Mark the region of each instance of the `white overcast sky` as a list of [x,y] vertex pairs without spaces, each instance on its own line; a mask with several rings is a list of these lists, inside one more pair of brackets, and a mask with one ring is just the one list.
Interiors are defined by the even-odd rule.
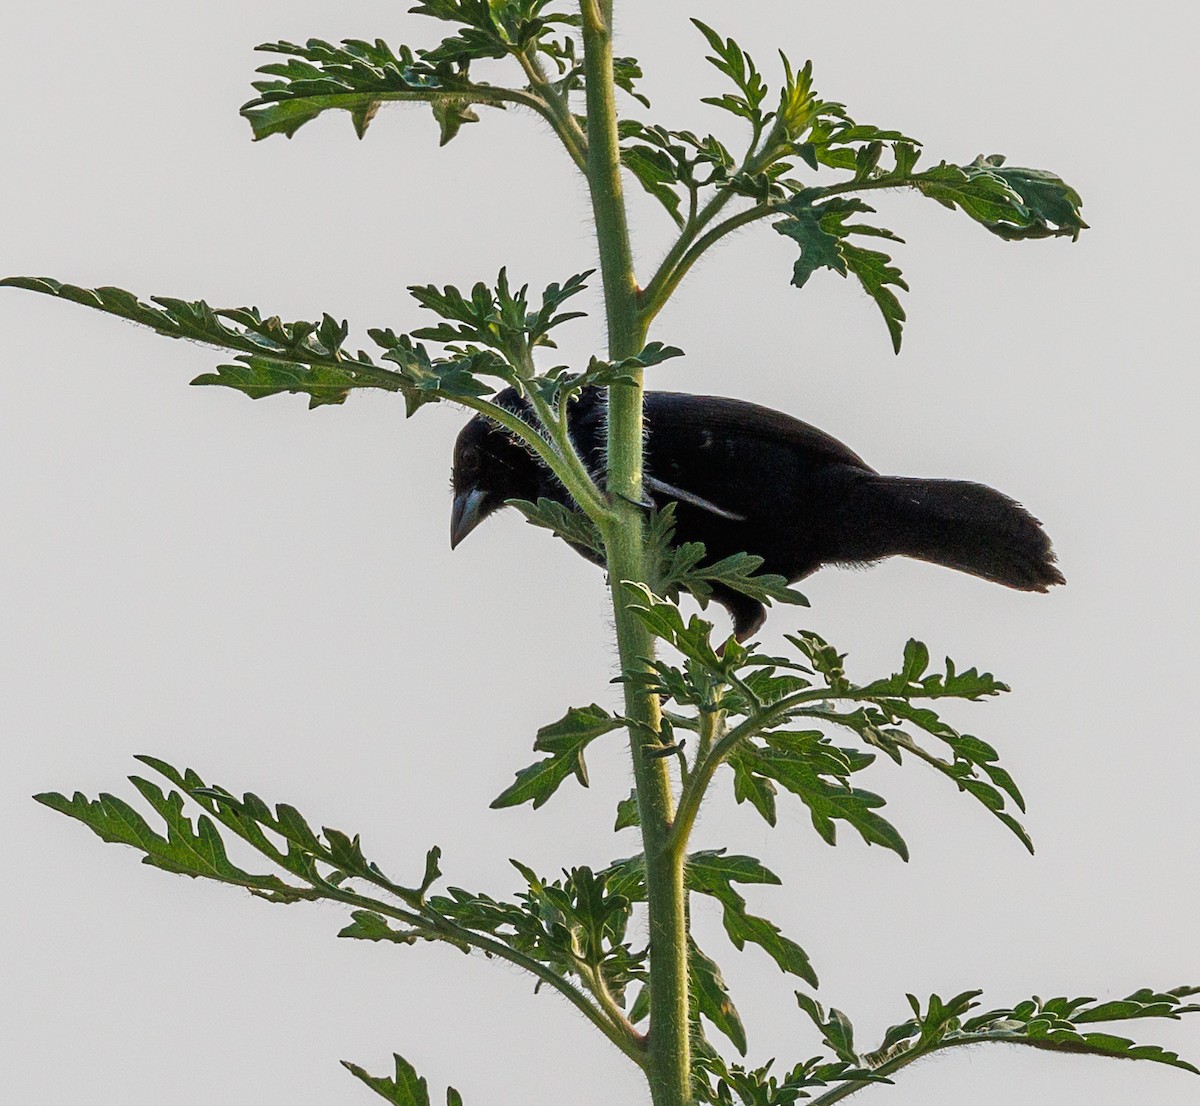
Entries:
[[[500,894],[516,889],[510,855],[547,872],[633,853],[634,837],[609,830],[630,773],[619,739],[594,752],[591,790],[568,787],[542,811],[486,809],[530,754],[534,730],[573,703],[614,702],[614,661],[601,574],[513,516],[492,521],[451,556],[447,543],[450,448],[463,414],[439,407],[405,423],[397,398],[369,394],[311,413],[298,396],[253,403],[232,392],[185,386],[219,356],[69,305],[6,289],[0,296],[1,822],[9,873],[0,911],[0,1094],[7,1102],[264,1106],[376,1101],[336,1064],[346,1057],[382,1073],[394,1049],[411,1058],[437,1091],[453,1082],[469,1106],[643,1101],[628,1064],[562,1003],[505,967],[436,948],[406,949],[335,940],[344,917],[334,907],[280,907],[152,870],[28,799],[46,789],[134,794],[124,778],[145,751],[362,835],[368,854],[396,873],[416,872],[435,842],[452,883]],[[1078,242],[1006,243],[918,196],[879,196],[880,218],[910,242],[895,253],[912,286],[904,353],[895,359],[874,308],[857,287],[821,272],[802,294],[788,285],[793,246],[764,226],[741,233],[688,281],[653,335],[689,353],[654,372],[658,386],[735,395],[776,406],[833,432],[883,472],[976,478],[1023,500],[1051,532],[1070,586],[1027,596],[929,566],[895,561],[866,572],[825,571],[806,585],[814,609],[773,615],[767,645],[802,623],[832,638],[861,677],[889,672],[908,636],[1006,678],[1014,694],[955,713],[955,721],[997,744],[1029,800],[1034,859],[978,806],[917,766],[871,773],[914,854],[910,865],[847,834],[836,851],[817,840],[802,809],[787,804],[775,832],[723,794],[705,809],[695,844],[757,854],[786,882],[749,896],[815,959],[823,1000],[851,1014],[865,1044],[908,1010],[903,996],[984,987],[993,1005],[1035,993],[1110,996],[1197,981],[1198,866],[1196,479],[1194,25],[1191,5],[1017,0],[996,4],[618,1],[622,52],[638,55],[660,120],[701,130],[725,124],[694,98],[721,90],[687,14],[736,34],[773,75],[776,47],[814,61],[817,90],[863,119],[915,134],[935,160],[994,153],[1062,173],[1082,191],[1092,229]],[[426,323],[405,285],[490,279],[501,265],[538,287],[594,265],[584,187],[535,118],[493,112],[442,151],[427,108],[385,108],[362,143],[341,115],[255,146],[238,114],[262,40],[361,37],[430,44],[442,28],[390,2],[8,3],[4,7],[5,94],[0,114],[0,269],[310,317],[326,310],[359,328]],[[1200,1080],[1172,1069],[993,1048],[947,1054],[860,1096],[863,1103],[1195,1103]],[[784,979],[762,953],[723,947],[713,914],[696,922],[735,990],[757,1061],[803,1059],[818,1050]],[[639,195],[632,198],[643,275],[668,243],[666,219]],[[1128,1028],[1200,1059],[1200,1022]],[[578,363],[600,347],[595,317],[566,334],[561,353]]]

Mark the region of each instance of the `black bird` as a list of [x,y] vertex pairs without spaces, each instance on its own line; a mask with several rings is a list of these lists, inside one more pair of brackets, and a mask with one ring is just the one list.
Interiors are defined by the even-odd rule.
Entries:
[[[1019,590],[1043,592],[1064,580],[1042,525],[1014,500],[986,486],[966,481],[882,476],[831,435],[780,412],[730,398],[652,391],[645,393],[645,489],[658,505],[676,502],[676,542],[702,541],[710,562],[741,551],[763,557],[762,572],[778,574],[795,583],[827,564],[863,565],[899,554],[952,568]],[[480,414],[468,422],[455,441],[451,548],[508,500],[548,498],[573,507],[569,494],[540,460],[507,431]],[[588,388],[571,404],[570,435],[592,474],[603,473],[606,411],[604,391]],[[762,603],[718,585],[712,597],[730,612],[739,641],[757,632],[766,617]],[[527,403],[510,387],[495,400],[527,420],[532,418]],[[575,547],[598,564],[594,553]]]

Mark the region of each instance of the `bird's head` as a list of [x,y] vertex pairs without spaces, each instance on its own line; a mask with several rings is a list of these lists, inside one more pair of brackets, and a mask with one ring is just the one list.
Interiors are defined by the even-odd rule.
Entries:
[[506,431],[480,414],[472,419],[461,431],[455,443],[452,473],[453,500],[450,530],[450,542],[452,550],[474,529],[490,515],[504,506],[507,500],[536,498],[538,483],[537,463],[526,448]]

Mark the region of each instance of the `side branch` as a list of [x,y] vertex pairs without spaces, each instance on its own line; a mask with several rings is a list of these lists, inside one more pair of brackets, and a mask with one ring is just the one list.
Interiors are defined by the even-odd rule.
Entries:
[[572,111],[566,94],[557,92],[553,87],[537,55],[525,50],[516,55],[530,82],[530,86],[542,103],[544,110],[536,109],[551,126],[578,168],[586,174],[588,169],[588,144],[586,135]]
[[668,301],[691,268],[717,241],[736,230],[774,213],[771,205],[763,203],[744,210],[720,222],[698,237],[682,235],[676,244],[677,249],[668,254],[641,295],[639,319],[646,328]]

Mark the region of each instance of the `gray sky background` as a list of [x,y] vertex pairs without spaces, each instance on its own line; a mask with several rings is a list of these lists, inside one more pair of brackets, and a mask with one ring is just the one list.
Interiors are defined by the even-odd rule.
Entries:
[[[304,1104],[374,1102],[336,1063],[346,1057],[382,1073],[400,1050],[436,1088],[457,1085],[469,1106],[642,1101],[635,1073],[564,1004],[505,967],[450,952],[337,941],[338,909],[276,906],[155,871],[28,799],[37,790],[134,793],[122,778],[145,751],[353,832],[388,870],[413,872],[435,842],[452,883],[502,894],[517,888],[510,855],[547,872],[635,852],[633,834],[609,831],[630,774],[619,740],[594,752],[591,790],[566,787],[544,810],[488,811],[487,804],[529,760],[534,730],[572,704],[614,701],[614,659],[601,574],[514,516],[494,520],[451,556],[447,546],[449,453],[462,413],[430,408],[406,424],[397,398],[368,394],[310,413],[299,396],[252,403],[233,392],[185,387],[219,356],[50,299],[7,290],[0,297],[4,402],[0,409],[0,723],[4,737],[0,820],[10,872],[0,908],[0,1096],[11,1102]],[[867,572],[826,571],[805,585],[814,609],[774,615],[765,642],[804,623],[831,638],[861,677],[889,672],[908,636],[1007,679],[1015,693],[953,716],[998,746],[1029,800],[1034,859],[976,805],[918,767],[872,770],[914,855],[910,865],[849,835],[829,850],[790,803],[774,832],[722,793],[704,811],[695,846],[753,852],[785,879],[748,896],[814,957],[824,1001],[850,1013],[865,1043],[908,1011],[903,995],[982,988],[995,1004],[1037,993],[1119,997],[1138,987],[1198,982],[1199,767],[1191,688],[1197,671],[1195,275],[1194,24],[1190,6],[1018,0],[1000,10],[938,0],[841,4],[621,2],[621,50],[641,57],[657,119],[698,129],[724,127],[720,114],[692,102],[721,88],[685,18],[690,12],[737,36],[773,74],[775,47],[814,61],[817,91],[925,141],[928,157],[965,161],[984,151],[1060,172],[1082,191],[1092,229],[1077,243],[1007,244],[919,196],[879,196],[881,220],[910,241],[895,253],[912,287],[904,354],[894,359],[875,308],[856,287],[822,272],[802,294],[787,286],[794,247],[764,226],[740,234],[690,278],[654,333],[690,355],[654,371],[654,385],[763,401],[830,430],[882,471],[979,479],[1023,500],[1051,531],[1070,585],[1048,596],[1025,596],[926,565],[894,561]],[[361,144],[342,115],[254,146],[238,114],[262,40],[361,37],[431,44],[441,28],[390,3],[77,3],[5,4],[1,269],[311,318],[325,309],[358,327],[421,325],[407,283],[489,280],[502,264],[537,288],[594,264],[583,186],[542,126],[517,112],[492,113],[442,151],[427,108],[385,108]],[[1171,1069],[985,1047],[937,1058],[860,1097],[897,1106],[953,1102],[1195,1103],[1200,1080]],[[817,1052],[786,980],[760,952],[722,949],[715,914],[697,921],[735,990],[757,1062]],[[668,243],[667,220],[636,194],[637,259],[644,274]],[[1200,1023],[1131,1025],[1128,1033],[1200,1058]],[[595,317],[565,336],[563,357],[583,360],[601,341]]]

